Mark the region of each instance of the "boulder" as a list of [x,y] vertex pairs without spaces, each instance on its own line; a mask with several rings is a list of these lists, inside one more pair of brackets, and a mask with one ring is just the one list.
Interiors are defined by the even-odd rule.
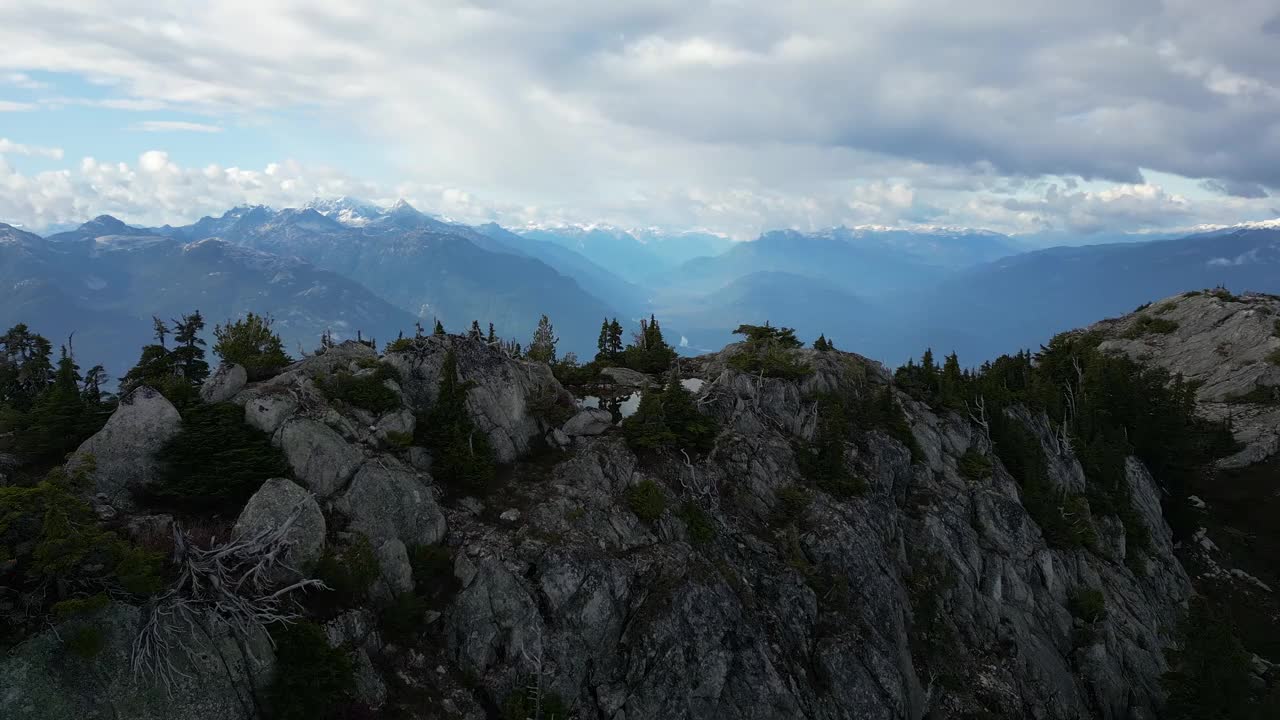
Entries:
[[646,374],[626,368],[616,367],[605,368],[601,372],[601,376],[606,378],[615,384],[630,387],[643,389],[654,385],[653,380]]
[[300,513],[286,534],[289,545],[287,561],[295,568],[301,569],[319,560],[323,549],[326,535],[326,523],[322,511],[311,493],[289,480],[282,478],[274,478],[266,481],[260,489],[251,497],[234,525],[233,534],[237,537],[246,537],[281,524],[300,506]]
[[430,488],[412,471],[389,459],[364,464],[356,474],[348,489],[335,503],[335,509],[350,519],[350,529],[364,533],[376,545],[396,538],[407,545],[436,543],[443,538],[446,530],[446,520]]
[[[184,632],[172,641],[170,658],[177,670],[170,693],[156,687],[151,676],[138,677],[130,665],[131,651],[144,614],[136,607],[114,602],[91,615],[73,618],[14,647],[9,654],[0,657],[0,716],[8,720],[65,720],[69,718],[127,718],[131,720],[240,720],[255,716],[255,692],[270,675],[275,661],[272,645],[264,632],[238,639],[216,617],[208,616],[199,632]],[[66,642],[82,633],[95,633],[101,640],[101,647],[87,659],[69,650]]]
[[248,381],[248,376],[244,367],[238,364],[227,364],[223,363],[205,380],[200,389],[200,398],[207,403],[220,403],[230,400],[242,390]]
[[342,488],[353,475],[364,460],[363,454],[326,425],[314,419],[302,417],[287,421],[280,430],[279,444],[296,476],[304,486],[322,498],[327,498]]
[[253,393],[244,399],[245,417],[246,423],[255,428],[269,434],[273,434],[299,409],[299,403],[294,394],[286,390],[273,387],[269,387],[260,392]]
[[562,428],[563,432],[570,436],[585,436],[602,434],[614,426],[612,416],[608,411],[596,408],[584,408],[567,421]]
[[400,539],[390,539],[381,544],[375,552],[380,569],[380,577],[375,586],[375,595],[388,599],[402,593],[410,591],[415,587],[411,564],[405,544]]
[[119,509],[132,508],[132,494],[145,488],[158,479],[160,470],[153,455],[180,431],[181,416],[171,403],[160,393],[148,387],[138,387],[123,397],[118,407],[101,430],[79,446],[70,463],[73,469],[92,458],[91,478],[95,494],[103,494],[109,504]]

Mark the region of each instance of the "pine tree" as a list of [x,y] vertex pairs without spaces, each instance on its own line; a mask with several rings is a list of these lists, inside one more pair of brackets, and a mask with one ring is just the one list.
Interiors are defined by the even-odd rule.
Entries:
[[608,351],[610,334],[610,324],[607,317],[602,322],[601,328],[597,343],[598,352],[594,359],[598,362],[605,362],[611,359]]
[[0,337],[0,404],[6,404],[17,410],[27,410],[39,394],[49,385],[53,378],[52,345],[46,338],[34,333],[24,324],[17,324]]
[[167,325],[158,316],[153,316],[153,331],[158,345],[163,348],[165,347],[165,339],[170,331]]
[[172,352],[172,364],[175,370],[192,385],[199,386],[209,376],[209,366],[205,359],[205,341],[198,335],[205,328],[205,322],[200,312],[197,310],[189,315],[182,315],[180,319],[173,321],[173,334],[176,345]]
[[667,424],[662,406],[662,393],[655,390],[647,390],[643,394],[635,413],[623,421],[622,428],[624,437],[631,448],[652,450],[667,446],[675,441],[675,435]]
[[488,325],[488,334],[486,340],[487,343],[491,345],[497,343],[497,337],[495,331],[494,325],[491,321]]
[[827,340],[824,334],[820,334],[819,338],[813,342],[813,346],[816,351],[828,351],[832,349]]
[[556,360],[556,345],[559,338],[555,336],[553,327],[547,315],[543,314],[540,319],[532,340],[526,352],[528,359],[550,364],[554,364]]
[[619,361],[622,357],[624,349],[623,334],[623,329],[616,317],[611,320],[609,327],[609,335],[608,339],[607,352],[611,360],[615,362]]
[[469,337],[476,340],[481,340],[485,338],[478,320],[473,320],[469,333]]
[[661,395],[661,406],[664,419],[674,436],[674,442],[677,447],[689,451],[705,452],[713,448],[717,430],[716,424],[713,419],[699,412],[692,394],[683,385],[677,372],[672,372],[669,380]]
[[446,332],[444,327],[439,319],[436,319],[433,331],[433,335],[438,336],[445,336]]
[[81,434],[81,419],[85,409],[85,403],[80,393],[78,368],[64,345],[52,383],[39,395],[25,418],[26,431],[18,436],[18,450],[26,456],[59,458],[77,447],[84,438]]
[[[642,318],[639,331],[635,334],[632,345],[627,347],[623,355],[624,364],[631,369],[647,373],[657,373],[667,370],[676,357],[676,351],[665,342],[659,323],[652,314],[647,321]],[[617,329],[620,340],[621,330],[620,325]]]
[[433,453],[432,475],[446,484],[476,485],[492,480],[495,470],[493,454],[485,434],[477,429],[471,419],[466,406],[467,393],[476,385],[471,381],[461,381],[458,376],[456,352],[451,348],[447,352],[441,366],[438,393],[425,421],[418,424],[420,437]]
[[939,393],[940,399],[944,406],[954,409],[964,408],[965,390],[965,378],[959,363],[957,354],[953,352],[945,358],[939,382]]

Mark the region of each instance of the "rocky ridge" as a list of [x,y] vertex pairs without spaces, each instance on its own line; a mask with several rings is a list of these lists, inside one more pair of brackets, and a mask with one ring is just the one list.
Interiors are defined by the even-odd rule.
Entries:
[[[355,608],[328,620],[328,639],[356,656],[359,695],[369,708],[394,708],[409,717],[490,717],[533,684],[579,718],[959,718],[963,717],[1136,718],[1157,716],[1167,648],[1192,590],[1160,510],[1160,491],[1140,461],[1129,459],[1124,479],[1153,541],[1143,563],[1126,563],[1125,533],[1100,518],[1098,549],[1052,549],[1023,505],[1018,482],[996,459],[988,477],[973,479],[960,470],[959,459],[972,448],[985,453],[984,438],[969,418],[931,408],[894,389],[887,369],[854,353],[793,351],[814,372],[798,382],[743,373],[728,362],[741,347],[681,362],[683,377],[703,379],[694,401],[722,427],[713,449],[701,457],[662,453],[638,456],[604,420],[581,412],[562,426],[550,423],[545,409],[571,397],[544,366],[508,358],[479,340],[427,337],[384,357],[360,343],[345,343],[293,365],[273,379],[244,385],[231,399],[285,453],[294,477],[268,481],[240,515],[238,529],[276,521],[292,502],[309,504],[292,549],[303,564],[360,532],[375,548],[383,599],[414,585],[405,548],[443,543],[453,556],[449,596],[423,617],[426,640],[402,645],[378,635],[373,607]],[[434,398],[445,352],[453,348],[462,380],[475,381],[467,411],[512,473],[497,489],[444,488],[433,479],[426,449],[399,444]],[[811,486],[796,464],[797,443],[813,440],[819,426],[814,394],[838,391],[862,398],[888,388],[907,418],[910,438],[868,424],[845,449],[845,463],[866,485],[862,495],[839,499]],[[38,702],[46,690],[17,671],[52,661],[37,638],[0,666],[0,709],[6,717],[63,717]],[[338,370],[360,375],[379,362],[396,369],[400,379],[384,381],[402,406],[379,414],[328,399],[317,383]],[[257,672],[196,674],[217,689],[197,691],[217,711],[175,711],[172,717],[256,717],[259,707],[226,698],[270,674],[270,651],[251,653]],[[1015,417],[1042,444],[1055,487],[1075,490],[1086,483],[1078,459],[1056,444],[1047,419],[1019,410]],[[633,511],[631,492],[641,486],[658,490],[661,508],[650,520]],[[149,452],[105,434],[85,444],[99,452]],[[1105,613],[1084,619],[1073,606],[1089,591],[1105,597]],[[93,698],[100,679],[69,679],[60,691]],[[99,697],[85,707],[120,706],[114,699]]]

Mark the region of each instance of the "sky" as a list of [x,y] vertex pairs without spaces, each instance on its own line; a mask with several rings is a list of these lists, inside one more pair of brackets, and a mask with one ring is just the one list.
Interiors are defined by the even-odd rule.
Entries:
[[767,229],[870,225],[976,227],[1011,233],[1148,231],[1280,218],[1280,6],[1272,0],[970,0],[810,0],[800,3],[730,0],[387,2],[241,0],[189,3],[6,0],[0,11],[0,221],[37,230],[109,213],[136,224],[185,223],[245,202],[297,207],[312,198],[348,195],[386,204],[403,197],[420,209],[463,221],[511,225],[574,223],[709,230],[746,240]]

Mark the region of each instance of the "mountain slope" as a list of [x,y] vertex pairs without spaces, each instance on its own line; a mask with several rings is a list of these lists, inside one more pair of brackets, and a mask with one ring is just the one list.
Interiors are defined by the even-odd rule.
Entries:
[[922,295],[901,297],[900,304],[909,313],[905,323],[917,329],[921,344],[931,337],[977,362],[1012,347],[1035,347],[1056,333],[1129,311],[1138,305],[1185,290],[1223,285],[1237,291],[1280,292],[1280,229],[1239,229],[1228,233],[1142,243],[1053,248],[1014,256],[956,273]]
[[98,232],[115,233],[122,228],[102,219],[47,240],[28,234],[13,242],[0,242],[0,325],[26,321],[36,331],[58,339],[74,331],[78,356],[104,359],[110,373],[118,375],[136,360],[137,348],[150,333],[152,314],[167,319],[199,309],[211,326],[251,310],[272,315],[290,353],[314,348],[324,330],[331,329],[338,338],[354,337],[358,329],[367,337],[390,339],[401,331],[412,331],[414,317],[391,305],[355,282],[302,261],[257,252],[215,240],[187,243],[150,233],[94,236]]
[[[499,334],[526,343],[542,314],[549,314],[561,337],[561,351],[593,352],[601,317],[617,312],[545,263],[510,248],[470,228],[442,223],[402,203],[358,227],[348,227],[314,209],[250,212],[221,229],[218,236],[237,245],[277,255],[293,255],[359,282],[429,326],[436,317],[451,329],[462,330],[474,320],[494,323]],[[199,233],[201,225],[212,230],[214,223],[203,220],[185,231],[190,238]]]

